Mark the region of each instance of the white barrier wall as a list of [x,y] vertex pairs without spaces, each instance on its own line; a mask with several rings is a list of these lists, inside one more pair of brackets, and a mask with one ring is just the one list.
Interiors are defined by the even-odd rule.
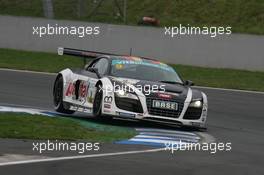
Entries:
[[[37,18],[22,17],[0,16],[0,47],[36,51],[55,52],[58,46],[68,47],[124,54],[129,54],[130,48],[133,48],[133,55],[137,55],[157,58],[165,62],[172,63],[199,66],[253,70],[264,71],[264,36],[235,34],[213,38],[206,36],[181,36],[172,38],[164,34],[165,30],[162,28],[127,26],[112,25],[96,23],[76,22],[60,20],[52,20]],[[62,26],[100,26],[100,34],[81,38],[76,36],[52,35],[40,37],[33,34],[33,26],[48,26],[46,24]]]

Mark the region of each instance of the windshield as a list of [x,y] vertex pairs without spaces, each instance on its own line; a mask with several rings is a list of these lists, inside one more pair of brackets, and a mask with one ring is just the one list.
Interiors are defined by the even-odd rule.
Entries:
[[124,59],[122,58],[117,58],[112,60],[111,69],[111,75],[113,76],[127,78],[143,80],[154,81],[164,82],[171,83],[181,83],[182,85],[182,81],[174,69],[166,64],[156,61],[138,58],[136,57],[128,57]]

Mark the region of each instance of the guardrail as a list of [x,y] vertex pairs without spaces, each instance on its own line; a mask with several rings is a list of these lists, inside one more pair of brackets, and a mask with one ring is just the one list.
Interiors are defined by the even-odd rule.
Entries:
[[[240,69],[259,71],[264,71],[264,36],[235,34],[227,36],[212,38],[204,36],[182,36],[171,38],[164,35],[164,30],[160,28],[112,25],[107,24],[78,22],[59,20],[51,20],[39,18],[18,17],[6,16],[0,16],[0,47],[34,51],[55,52],[58,47],[62,46],[70,48],[76,48],[84,50],[92,50],[120,54],[125,54],[129,55],[130,48],[133,48],[133,55],[139,55],[145,57],[152,57],[168,63],[208,67]],[[88,36],[81,38],[74,36],[63,36],[57,35],[40,37],[32,34],[32,26],[45,26],[48,24],[66,26],[98,26],[101,34]]]

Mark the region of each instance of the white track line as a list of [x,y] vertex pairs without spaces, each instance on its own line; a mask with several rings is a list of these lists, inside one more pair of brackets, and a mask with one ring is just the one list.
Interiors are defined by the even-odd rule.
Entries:
[[156,136],[142,135],[138,135],[136,136],[135,136],[131,139],[140,139],[144,138],[142,139],[148,138],[145,140],[149,139],[164,140],[189,140],[196,141],[198,142],[200,138],[198,139],[191,138],[187,138],[177,137],[179,138],[175,137],[167,137],[163,136],[165,137]]
[[192,136],[196,136],[196,134],[188,132],[181,131],[171,130],[160,129],[150,128],[136,128],[136,131],[143,132],[157,132],[166,133],[179,134]]
[[[260,94],[264,95],[264,92],[257,91],[243,90],[232,89],[222,88],[207,87],[201,86],[195,86],[193,87],[204,89],[209,89],[214,90],[225,91],[236,92],[249,93]],[[36,74],[51,75],[56,75],[56,73],[41,72],[35,71],[23,70],[19,70],[4,68],[0,68],[0,71],[11,71],[15,72],[30,73]]]
[[204,132],[198,132],[198,133],[202,138],[201,142],[211,143],[216,142],[216,138],[209,134]]
[[[149,139],[150,140],[142,139],[133,138],[128,141],[142,142],[155,143],[161,144],[164,144],[164,148],[168,142],[169,143],[173,142],[175,144],[179,144],[180,142],[180,141],[173,141],[167,140],[163,140]],[[182,140],[181,143],[186,143],[183,141]]]
[[76,156],[58,157],[42,159],[34,159],[30,160],[16,161],[1,163],[0,162],[0,166],[17,165],[25,164],[36,163],[46,162],[57,161],[67,160],[80,159],[90,158],[103,157],[111,156],[126,155],[133,154],[146,153],[150,153],[157,152],[165,150],[164,148],[161,148],[157,149],[153,149],[137,151],[128,151],[124,152],[106,153],[98,154],[84,155]]
[[183,138],[196,139],[200,139],[200,137],[196,136],[191,136],[178,134],[164,133],[157,132],[153,131],[154,132],[149,133],[151,132],[140,132],[139,136],[140,135],[143,135],[156,136],[174,137],[175,139],[175,137],[179,138]]

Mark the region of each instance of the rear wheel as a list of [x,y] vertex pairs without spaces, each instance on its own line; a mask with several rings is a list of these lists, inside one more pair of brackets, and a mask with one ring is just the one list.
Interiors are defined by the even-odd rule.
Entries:
[[54,84],[53,93],[53,97],[54,107],[57,112],[68,114],[74,114],[72,113],[76,112],[71,110],[65,109],[63,102],[63,80],[62,76],[58,76]]

